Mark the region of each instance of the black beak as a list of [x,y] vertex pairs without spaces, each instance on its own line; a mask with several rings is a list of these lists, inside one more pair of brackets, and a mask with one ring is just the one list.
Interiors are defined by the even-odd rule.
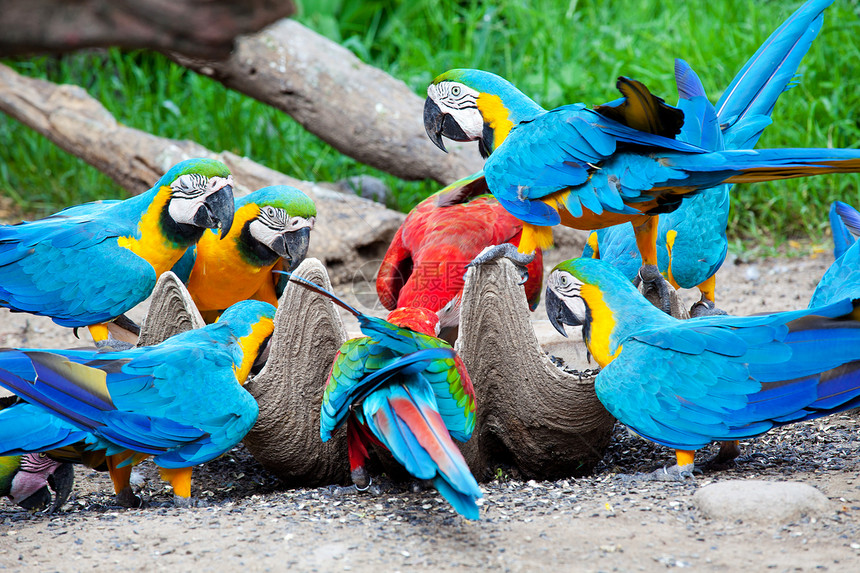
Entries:
[[454,141],[463,142],[467,142],[472,140],[463,130],[450,114],[443,113],[436,103],[429,97],[425,100],[424,113],[424,119],[425,129],[432,142],[443,151],[447,152],[443,142],[443,136]]
[[232,225],[234,214],[234,199],[232,186],[226,185],[207,198],[204,203],[204,208],[199,209],[195,215],[194,220],[194,225],[203,228],[213,228],[220,227],[220,238],[223,239],[229,231]]
[[563,325],[578,326],[582,324],[571,311],[551,289],[547,287],[546,292],[546,311],[549,319],[554,328],[561,334],[566,337],[568,336]]
[[62,463],[48,478],[48,483],[55,493],[55,498],[50,510],[50,514],[61,508],[68,499],[74,486],[74,465],[70,463]]
[[16,503],[18,506],[28,510],[32,510],[36,511],[45,508],[51,501],[51,495],[47,486],[44,486],[26,498]]
[[447,152],[442,139],[443,124],[445,115],[434,101],[429,96],[425,101],[423,116],[424,120],[425,129],[428,136],[435,145],[444,152]]
[[305,258],[309,246],[309,242],[311,227],[303,227],[303,228],[280,235],[271,246],[272,250],[288,262],[288,271],[293,272]]

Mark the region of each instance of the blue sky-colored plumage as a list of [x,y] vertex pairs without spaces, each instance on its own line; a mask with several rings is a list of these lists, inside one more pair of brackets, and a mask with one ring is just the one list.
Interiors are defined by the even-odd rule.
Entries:
[[57,324],[73,327],[84,326],[110,320],[130,309],[149,296],[157,280],[155,271],[149,262],[117,244],[117,237],[140,237],[139,221],[162,185],[167,185],[184,173],[199,173],[208,177],[229,175],[229,171],[221,162],[205,159],[192,159],[180,163],[172,168],[147,192],[124,201],[108,201],[91,203],[68,208],[45,219],[13,225],[0,225],[0,306],[51,317]]
[[[726,89],[715,107],[704,97],[706,90],[693,70],[684,61],[676,60],[676,79],[680,98],[678,106],[685,112],[685,123],[678,138],[711,150],[752,148],[771,121],[770,117],[778,97],[790,88],[800,62],[822,28],[823,12],[834,0],[811,0],[794,12],[763,44],[741,69]],[[714,274],[722,264],[728,251],[726,232],[729,214],[731,185],[721,185],[684,201],[676,211],[660,216],[658,231],[658,266],[665,274],[668,268],[667,233],[671,230],[677,231],[672,254],[673,279],[683,288],[692,288],[702,283]],[[641,263],[632,226],[627,223],[605,236],[601,233],[598,240],[602,258],[620,266],[632,281]],[[640,264],[633,264],[627,252],[632,252]],[[723,127],[714,132],[714,119]]]
[[[0,431],[4,452],[39,451],[81,441],[89,443],[93,449],[107,449],[110,454],[126,448],[155,455],[154,461],[162,467],[187,467],[213,459],[240,441],[257,419],[256,400],[241,387],[233,369],[243,361],[243,351],[237,340],[249,334],[254,324],[264,319],[272,321],[275,307],[259,301],[244,301],[225,311],[218,323],[177,335],[158,345],[110,353],[79,350],[7,350],[0,353],[0,384],[38,405],[14,406],[0,412]],[[107,402],[75,375],[46,365],[39,359],[46,354],[48,359],[61,358],[87,367],[86,372],[104,371],[109,398]],[[13,429],[25,419],[28,431],[22,432]],[[35,409],[41,412],[39,416],[26,416]],[[39,371],[40,382],[32,384]],[[44,442],[39,444],[36,437],[41,435]]]
[[598,287],[616,322],[613,328],[613,342],[622,352],[599,373],[594,383],[597,396],[612,414],[643,437],[676,449],[695,450],[713,441],[751,438],[783,423],[813,418],[860,405],[860,322],[849,317],[860,308],[860,300],[841,299],[826,307],[746,317],[720,316],[679,321],[660,312],[635,290],[625,276],[603,260],[573,259],[556,267],[570,272],[584,283]]

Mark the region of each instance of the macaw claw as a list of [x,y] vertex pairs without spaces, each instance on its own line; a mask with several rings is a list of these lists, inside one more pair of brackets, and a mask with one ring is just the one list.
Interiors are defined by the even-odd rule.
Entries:
[[503,258],[507,258],[513,263],[520,275],[519,285],[525,284],[529,278],[527,267],[535,258],[535,254],[526,254],[520,253],[514,245],[510,243],[503,243],[484,248],[467,266],[467,268],[487,263]]
[[126,508],[138,508],[142,506],[142,499],[133,493],[131,486],[126,487],[116,494],[116,501],[119,506]]
[[702,474],[701,470],[696,469],[693,463],[682,466],[676,465],[669,467],[663,467],[651,472],[632,474],[622,474],[619,476],[624,482],[647,481],[678,482],[682,482],[695,479],[694,474],[697,473]]
[[640,269],[634,283],[648,300],[667,314],[672,315],[672,304],[671,293],[673,289],[659,271],[658,267],[654,265],[643,265]]
[[721,309],[716,307],[715,303],[704,298],[693,304],[689,313],[691,318],[710,316],[714,316],[727,315],[728,313]]

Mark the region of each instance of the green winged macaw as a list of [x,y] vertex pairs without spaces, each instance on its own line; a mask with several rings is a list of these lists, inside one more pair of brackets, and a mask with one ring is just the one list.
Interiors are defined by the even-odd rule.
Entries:
[[[380,300],[387,309],[394,310],[399,307],[422,307],[439,313],[441,328],[440,337],[450,342],[456,339],[459,323],[459,308],[464,285],[464,269],[484,248],[502,243],[519,244],[523,224],[507,212],[489,192],[482,171],[448,185],[424,200],[412,209],[396,233],[385,254],[377,276],[376,288]],[[543,275],[542,254],[538,248],[535,258],[527,266],[529,278],[524,285],[527,299],[533,311],[540,299]]]
[[860,213],[852,207],[842,202],[836,201],[832,206],[830,212],[830,219],[835,243],[834,254],[837,258],[825,273],[819,282],[810,300],[809,308],[826,305],[846,297],[860,298]]
[[564,325],[581,326],[586,346],[602,368],[595,380],[595,393],[610,413],[642,437],[676,450],[677,464],[667,475],[682,476],[692,469],[695,451],[714,441],[728,442],[758,436],[777,426],[810,419],[860,406],[860,299],[846,298],[818,308],[745,317],[715,316],[677,320],[648,303],[627,278],[606,261],[582,258],[563,262],[554,268],[547,281],[546,302],[549,321],[564,335]]
[[236,302],[252,298],[276,305],[284,287],[279,279],[282,275],[272,274],[272,269],[293,271],[305,258],[316,217],[315,203],[303,192],[293,187],[280,185],[263,188],[243,197],[235,199],[235,212],[232,228],[220,238],[214,231],[205,232],[196,244],[189,248],[173,269],[186,285],[195,304],[207,322],[213,322],[222,311]]
[[[623,98],[591,109],[581,103],[545,110],[503,78],[482,70],[454,69],[437,76],[429,87],[424,110],[425,129],[435,144],[444,150],[443,136],[456,141],[479,141],[479,149],[489,155],[483,169],[489,189],[507,210],[525,223],[518,251],[525,254],[552,245],[552,227],[559,224],[588,231],[627,222],[633,223],[643,264],[652,267],[647,274],[652,277],[657,271],[657,215],[676,209],[685,197],[722,184],[774,180],[838,172],[860,172],[860,149],[783,149],[710,151],[675,138],[684,124],[684,111],[667,105],[639,82],[622,76],[617,82]],[[502,246],[483,255],[481,262],[511,253]]]
[[192,467],[220,456],[239,442],[255,423],[258,412],[257,402],[242,386],[272,334],[275,309],[271,304],[259,301],[241,301],[225,311],[217,323],[173,336],[159,345],[114,352],[78,350],[0,349],[0,384],[26,401],[0,411],[0,455],[15,455],[43,451],[62,460],[76,459],[92,466],[103,462],[109,470],[120,504],[137,505],[139,501],[130,490],[129,479],[132,465],[151,456],[163,478],[172,484],[178,506],[189,502]]
[[[74,470],[72,465],[55,460],[42,453],[28,453],[23,455],[7,456],[0,456],[0,496],[7,496],[20,507],[30,510],[41,510],[51,504],[50,512],[60,508],[69,497],[74,483]],[[49,487],[55,491],[53,503]]]
[[343,344],[334,360],[322,399],[320,430],[321,440],[327,441],[335,430],[346,422],[351,476],[360,491],[370,486],[370,480],[365,465],[370,444],[384,446],[412,476],[424,480],[432,480],[438,491],[458,513],[469,519],[479,519],[479,508],[475,501],[483,496],[453,438],[464,442],[470,438],[475,426],[475,395],[465,365],[449,344],[438,338],[439,320],[435,312],[425,308],[399,308],[390,313],[387,320],[366,315],[314,283],[292,276],[293,281],[330,298],[357,317],[364,337],[349,340]]
[[174,166],[147,192],[123,201],[103,201],[74,206],[41,220],[0,226],[0,304],[13,310],[48,316],[62,326],[77,327],[88,326],[97,344],[108,340],[107,324],[148,297],[162,273],[170,269],[189,247],[199,239],[205,229],[219,227],[223,236],[230,228],[233,216],[232,176],[224,163],[210,159],[189,159]]
[[[791,15],[762,45],[738,73],[715,106],[708,101],[702,83],[686,62],[675,60],[675,74],[680,98],[678,106],[684,113],[684,123],[677,139],[711,150],[754,148],[763,130],[771,123],[770,115],[779,96],[793,86],[799,64],[821,29],[824,11],[834,0],[810,0]],[[724,184],[685,200],[678,209],[659,217],[657,248],[658,269],[675,288],[698,288],[702,296],[690,311],[693,316],[720,312],[715,305],[716,273],[724,261],[728,250],[726,231],[729,213],[731,184]],[[583,256],[599,257],[612,263],[632,280],[636,278],[641,262],[632,225],[624,224],[595,231],[590,235]]]

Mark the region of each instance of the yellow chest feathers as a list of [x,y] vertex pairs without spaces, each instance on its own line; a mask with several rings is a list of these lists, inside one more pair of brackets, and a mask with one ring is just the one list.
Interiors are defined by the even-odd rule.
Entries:
[[234,372],[240,384],[245,383],[263,342],[273,333],[273,319],[264,318],[253,325],[251,333],[238,339],[243,351],[243,359],[241,364],[234,367]]
[[118,245],[128,249],[147,261],[154,267],[157,276],[172,268],[186,250],[185,246],[175,245],[164,236],[159,221],[163,210],[171,198],[171,191],[169,186],[162,186],[138,224],[139,239],[132,236],[119,237],[117,241]]
[[622,349],[621,344],[612,351],[611,335],[615,328],[616,322],[612,312],[606,304],[599,289],[592,285],[584,284],[581,288],[581,295],[585,301],[591,313],[591,322],[587,345],[590,352],[601,368],[607,365],[619,355]]
[[216,233],[206,231],[198,242],[196,260],[188,282],[188,287],[194,301],[201,311],[225,309],[237,301],[251,298],[263,285],[264,281],[275,282],[271,271],[277,261],[271,265],[263,267],[254,266],[242,257],[238,245],[244,224],[258,214],[260,208],[253,204],[248,204],[236,211],[233,225],[229,233],[222,241]]
[[485,121],[493,131],[493,146],[498,147],[505,140],[513,126],[513,122],[509,118],[509,110],[504,106],[500,97],[486,93],[481,93],[477,99],[476,104]]

